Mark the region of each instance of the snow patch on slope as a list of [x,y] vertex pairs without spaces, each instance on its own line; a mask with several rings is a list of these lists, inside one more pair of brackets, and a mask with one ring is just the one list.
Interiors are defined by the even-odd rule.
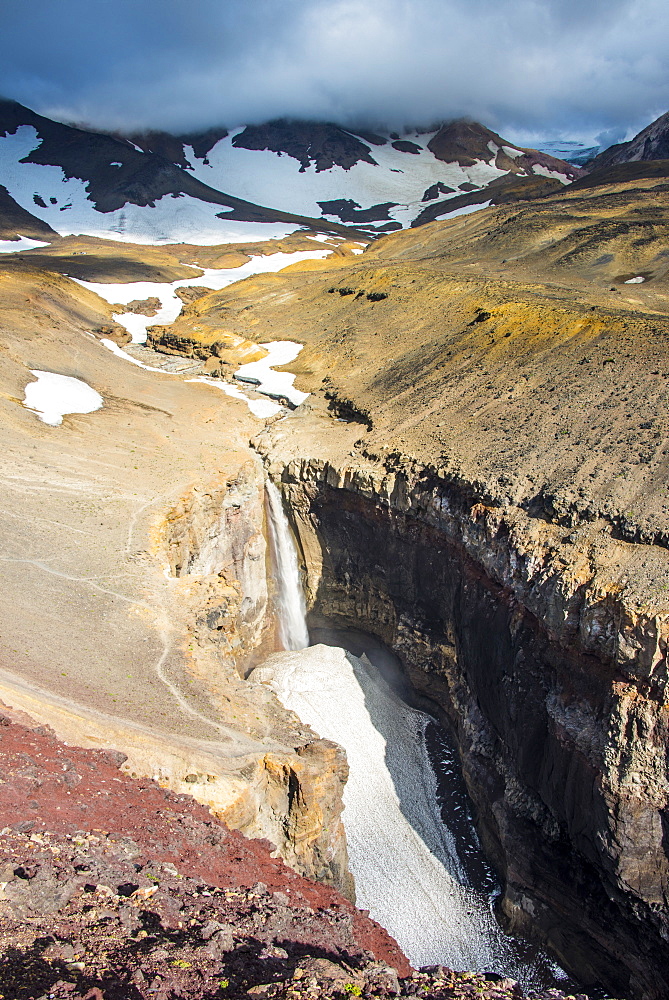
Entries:
[[302,349],[303,345],[290,341],[276,341],[258,345],[269,351],[268,355],[263,359],[242,365],[234,376],[241,381],[257,380],[256,390],[274,398],[285,398],[295,406],[299,405],[310,395],[294,388],[295,374],[284,372],[277,372],[273,370],[274,366],[284,366],[294,360]]
[[64,415],[72,413],[90,413],[102,407],[103,399],[99,393],[86,383],[76,378],[39,370],[31,370],[37,381],[26,384],[24,406],[34,411],[44,423],[54,426],[61,424]]
[[100,342],[109,350],[118,357],[136,366],[148,371],[158,372],[164,374],[174,374],[166,372],[162,369],[154,366],[150,366],[132,356],[123,350],[113,341],[107,338],[101,338]]
[[220,390],[230,397],[246,402],[251,412],[255,416],[261,419],[265,419],[273,416],[280,412],[282,408],[279,404],[266,400],[251,399],[240,389],[220,379],[212,379],[205,376],[200,376],[196,378],[187,380],[187,381],[204,383],[212,386]]
[[562,183],[566,185],[570,183],[570,179],[563,173],[550,169],[539,164],[535,164],[533,167],[533,173],[550,178],[557,179]]
[[448,212],[447,202],[444,207],[444,211],[435,217],[441,220],[448,219],[452,219],[459,216],[467,215],[488,207],[492,204],[489,201],[479,203],[462,207]]
[[49,243],[36,240],[27,237],[19,236],[19,240],[0,241],[0,254],[9,253],[13,253],[34,248],[48,246]]

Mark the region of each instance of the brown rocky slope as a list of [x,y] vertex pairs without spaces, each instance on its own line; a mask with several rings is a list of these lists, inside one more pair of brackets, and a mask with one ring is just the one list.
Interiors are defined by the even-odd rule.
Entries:
[[[333,890],[300,877],[271,855],[266,841],[249,840],[225,827],[187,795],[174,795],[154,782],[133,780],[117,771],[124,755],[109,751],[87,751],[60,743],[47,731],[3,707],[0,717],[0,916],[0,995],[10,1000],[215,1000],[252,996],[314,998],[412,996],[520,1000],[518,984],[495,975],[455,973],[440,966],[415,973],[387,933]],[[535,992],[534,997],[558,1000],[565,994],[553,989]]]
[[[188,792],[236,828],[271,840],[291,865],[353,894],[341,821],[341,791],[347,768],[342,752],[303,727],[271,697],[251,696],[240,674],[256,645],[273,649],[273,617],[265,561],[262,467],[246,445],[259,426],[244,404],[228,405],[219,389],[184,381],[193,375],[142,370],[106,350],[94,333],[114,336],[113,307],[60,272],[69,270],[88,278],[171,277],[191,255],[186,248],[135,248],[79,238],[60,241],[37,256],[9,255],[0,268],[0,398],[2,510],[0,525],[3,584],[0,594],[0,698],[52,728],[71,745],[122,747],[128,773],[155,777],[176,793]],[[48,426],[21,404],[33,369],[79,378],[100,392],[104,405],[93,413],[66,416],[60,426]],[[235,255],[244,260],[243,247],[203,249],[203,262]],[[224,545],[206,547],[225,528]]]
[[666,179],[642,178],[629,183],[572,191],[518,208],[499,208],[385,238],[352,264],[333,272],[260,277],[200,301],[196,319],[187,311],[169,332],[171,348],[206,356],[222,328],[256,340],[291,338],[306,344],[295,365],[299,386],[315,395],[295,414],[274,424],[257,444],[294,510],[314,613],[375,632],[399,652],[416,687],[435,702],[456,733],[483,840],[506,886],[501,909],[511,927],[540,935],[580,979],[653,1000],[666,996],[669,926],[667,904],[667,677],[668,597],[669,351]]

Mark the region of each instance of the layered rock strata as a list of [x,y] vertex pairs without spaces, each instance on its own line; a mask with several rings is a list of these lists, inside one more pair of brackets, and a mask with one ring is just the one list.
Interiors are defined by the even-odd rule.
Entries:
[[509,929],[542,937],[563,964],[585,983],[601,982],[624,993],[657,999],[665,995],[669,929],[666,895],[669,867],[665,846],[667,806],[666,763],[668,704],[666,658],[667,622],[609,586],[607,564],[614,554],[623,559],[630,544],[615,540],[604,546],[595,526],[570,536],[566,528],[533,518],[516,508],[486,504],[463,482],[396,456],[383,464],[360,455],[343,463],[294,458],[296,451],[268,434],[261,443],[282,483],[301,543],[312,607],[317,615],[375,633],[398,652],[416,691],[436,705],[457,735],[465,777],[477,810],[482,841],[504,882],[499,911]]

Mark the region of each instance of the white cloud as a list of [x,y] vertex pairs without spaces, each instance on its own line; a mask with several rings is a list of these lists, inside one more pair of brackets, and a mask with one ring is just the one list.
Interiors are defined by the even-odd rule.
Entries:
[[6,7],[0,49],[0,91],[43,112],[104,127],[150,126],[178,130],[264,120],[279,116],[310,117],[398,126],[466,115],[513,134],[588,134],[636,130],[669,107],[669,9],[663,0],[486,0],[216,0],[99,0],[92,9],[89,0],[33,0]]

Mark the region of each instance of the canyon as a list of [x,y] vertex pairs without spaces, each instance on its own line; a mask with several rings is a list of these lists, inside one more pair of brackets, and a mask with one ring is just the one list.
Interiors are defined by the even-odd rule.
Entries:
[[[508,928],[540,936],[579,980],[649,997],[664,995],[667,960],[666,747],[667,743],[666,600],[666,287],[664,180],[605,186],[590,194],[570,190],[537,206],[495,211],[387,238],[341,272],[250,280],[232,299],[224,294],[195,302],[169,330],[171,349],[206,354],[221,316],[236,334],[268,339],[278,328],[306,345],[292,368],[312,395],[299,411],[268,426],[255,443],[274,479],[280,481],[300,544],[313,625],[326,620],[374,633],[399,654],[413,686],[455,731],[483,843],[505,885],[499,911]],[[654,225],[643,245],[636,237],[651,211]],[[634,271],[646,277],[627,292]]]
[[[532,203],[505,205],[385,237],[358,256],[344,240],[299,236],[253,249],[271,253],[323,248],[331,254],[220,289],[188,288],[182,313],[171,325],[150,327],[147,346],[130,355],[157,366],[180,361],[180,368],[146,371],[104,348],[103,338],[132,351],[112,305],[76,281],[191,280],[194,266],[221,266],[221,248],[144,247],[74,236],[9,256],[0,268],[4,334],[0,406],[7,444],[3,456],[3,633],[0,698],[74,746],[122,748],[124,774],[151,777],[171,792],[191,794],[233,828],[271,841],[291,868],[353,896],[340,809],[347,767],[341,748],[319,736],[246,675],[281,646],[266,537],[265,476],[280,488],[298,545],[311,627],[333,623],[377,636],[398,655],[417,704],[437,715],[455,737],[482,844],[502,883],[498,914],[507,929],[539,939],[582,984],[650,1000],[666,996],[669,929],[667,906],[667,558],[668,516],[666,177],[650,176],[591,187],[576,185]],[[304,347],[287,367],[309,398],[262,421],[220,387],[236,387],[234,368],[271,342],[288,338]],[[60,428],[48,428],[21,404],[28,371],[47,369],[81,379],[99,391],[105,404],[95,413],[65,416]],[[228,266],[247,261],[252,248],[241,242],[226,248]]]

